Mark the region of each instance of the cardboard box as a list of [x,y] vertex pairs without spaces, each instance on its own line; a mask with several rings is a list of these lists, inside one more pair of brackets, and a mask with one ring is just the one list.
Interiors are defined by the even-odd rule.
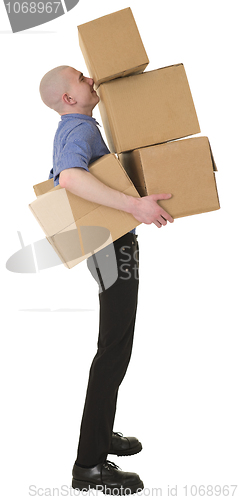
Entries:
[[127,173],[136,187],[141,196],[159,193],[172,193],[172,198],[168,200],[160,201],[160,205],[173,217],[176,218],[216,210],[220,208],[214,171],[217,170],[212,154],[208,138],[206,137],[197,137],[167,143],[140,149],[127,153],[123,153],[119,157]]
[[[88,257],[111,243],[140,224],[132,215],[125,212],[87,201],[58,186],[54,187],[53,180],[51,179],[33,187],[38,198],[29,205],[32,212],[42,228],[47,238],[66,267],[71,268]],[[96,177],[110,187],[118,190],[130,196],[139,197],[138,193],[116,156],[110,153],[90,165],[90,172]]]
[[144,70],[149,62],[149,61],[130,7],[116,12],[102,17],[87,23],[78,26],[79,43],[90,75],[94,80],[96,88],[103,82],[122,76]]
[[99,107],[109,146],[111,151],[119,153],[188,136],[200,132],[200,129],[191,93],[183,64],[179,64],[135,75],[105,83],[99,87],[98,92],[100,99]]

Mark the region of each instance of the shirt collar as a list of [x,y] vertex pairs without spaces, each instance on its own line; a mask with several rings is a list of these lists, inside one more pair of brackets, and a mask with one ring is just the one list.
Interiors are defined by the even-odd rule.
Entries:
[[67,119],[74,118],[81,120],[87,120],[92,122],[98,125],[100,124],[92,117],[84,114],[74,113],[69,113],[71,114],[66,114],[61,116],[61,120],[62,120],[66,121]]

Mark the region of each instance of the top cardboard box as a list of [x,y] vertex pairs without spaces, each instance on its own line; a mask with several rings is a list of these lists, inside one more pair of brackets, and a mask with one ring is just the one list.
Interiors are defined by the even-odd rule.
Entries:
[[[51,179],[33,187],[38,198],[29,205],[30,209],[42,228],[48,240],[66,267],[71,268],[96,252],[102,249],[140,224],[131,214],[102,205],[88,201],[75,195],[58,185],[54,187],[53,179]],[[139,197],[139,194],[117,158],[112,153],[104,156],[89,166],[91,173],[103,183],[130,196]]]
[[99,87],[98,92],[100,97],[99,108],[111,152],[119,153],[176,139],[199,133],[200,129],[189,85],[183,64],[179,64],[118,79],[104,83]]
[[136,73],[144,70],[149,62],[148,58],[139,33],[139,32],[130,7],[102,17],[87,23],[78,26],[79,43],[90,75],[94,80],[96,89],[102,83],[118,77],[125,76],[132,73]]

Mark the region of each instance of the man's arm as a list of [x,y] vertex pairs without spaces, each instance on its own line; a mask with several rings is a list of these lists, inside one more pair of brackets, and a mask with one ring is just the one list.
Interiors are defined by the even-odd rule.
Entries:
[[173,223],[173,218],[161,207],[158,205],[157,200],[166,199],[170,198],[172,194],[155,194],[139,198],[130,196],[109,187],[100,181],[89,172],[80,168],[70,168],[61,172],[59,178],[59,183],[61,187],[66,189],[76,195],[89,201],[93,202],[130,213],[140,222],[147,224],[154,223],[157,227],[161,227],[161,225],[166,225],[168,221]]

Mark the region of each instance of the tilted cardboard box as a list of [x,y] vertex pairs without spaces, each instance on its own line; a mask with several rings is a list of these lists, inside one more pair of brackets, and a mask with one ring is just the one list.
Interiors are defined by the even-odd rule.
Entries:
[[[29,205],[32,212],[42,228],[47,238],[66,267],[71,268],[99,250],[103,248],[140,224],[132,215],[125,212],[87,201],[58,186],[54,187],[53,180],[51,179],[33,187],[38,198]],[[115,155],[109,153],[90,165],[90,173],[108,186],[131,196],[139,197],[139,194]]]
[[200,132],[200,129],[190,89],[183,63],[115,80],[102,84],[97,91],[100,98],[99,107],[109,146],[111,151],[119,153],[188,136]]
[[144,70],[149,62],[148,58],[139,33],[139,32],[130,7],[102,17],[84,24],[78,26],[79,43],[90,75],[94,80],[96,88],[103,82],[122,76]]
[[174,218],[182,217],[195,214],[216,210],[220,208],[214,171],[217,170],[212,154],[208,138],[206,137],[198,137],[194,138],[189,138],[140,149],[127,153],[120,154],[119,158],[125,169],[141,196],[159,193],[172,193],[172,199],[160,201],[160,205]]

